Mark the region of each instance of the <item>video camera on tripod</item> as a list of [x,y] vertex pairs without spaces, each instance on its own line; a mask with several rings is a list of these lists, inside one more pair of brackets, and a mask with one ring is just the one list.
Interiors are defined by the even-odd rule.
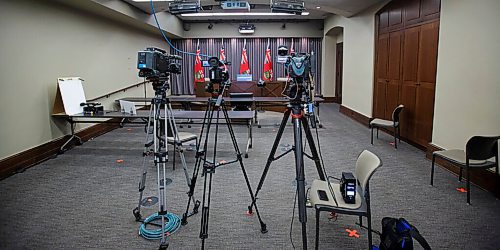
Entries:
[[226,66],[232,65],[228,62],[222,61],[220,60],[216,57],[212,57],[207,60],[202,62],[203,67],[209,67],[209,76],[210,82],[206,85],[205,90],[206,92],[213,93],[215,89],[213,85],[215,84],[224,85],[225,87],[229,87],[231,83],[230,84],[229,77],[229,73],[227,70]]
[[181,56],[167,54],[164,50],[157,48],[153,47],[149,47],[142,51],[138,51],[138,58],[137,67],[139,70],[139,76],[144,77],[149,80],[153,83],[153,88],[156,90],[161,87],[168,88],[164,83],[168,78],[169,74],[181,74],[181,68],[180,64],[175,61],[178,60],[182,60]]
[[294,53],[290,55],[288,53],[288,48],[285,46],[279,46],[278,50],[278,54],[281,59],[277,61],[283,61],[285,65],[285,73],[290,77],[288,89],[286,90],[286,94],[290,99],[292,101],[297,102],[308,103],[312,101],[314,86],[312,77],[311,72],[311,55],[307,53]]

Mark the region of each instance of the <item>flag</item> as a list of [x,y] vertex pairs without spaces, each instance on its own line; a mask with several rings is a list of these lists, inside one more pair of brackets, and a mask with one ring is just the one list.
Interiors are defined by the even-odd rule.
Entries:
[[244,45],[242,52],[242,56],[241,60],[240,69],[239,73],[242,74],[250,74],[250,70],[248,60],[246,48],[246,39]]
[[[222,61],[226,62],[226,58],[224,46],[223,44],[220,50],[219,59]],[[224,65],[224,70],[227,71],[228,69],[227,70],[227,65]]]
[[195,77],[194,82],[195,82],[195,86],[196,88],[196,83],[201,83],[205,82],[204,69],[203,70],[200,54],[199,44],[196,53],[196,59],[194,69],[195,73]]
[[264,63],[263,78],[261,78],[265,81],[272,81],[273,79],[273,71],[271,57],[271,51],[269,47],[269,41],[266,50]]

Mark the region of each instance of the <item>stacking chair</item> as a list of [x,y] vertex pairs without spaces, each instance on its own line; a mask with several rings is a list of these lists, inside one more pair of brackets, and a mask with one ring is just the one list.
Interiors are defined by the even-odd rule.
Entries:
[[396,150],[397,148],[397,143],[396,138],[400,139],[400,127],[399,116],[404,107],[405,106],[401,104],[395,108],[392,114],[392,121],[388,120],[379,119],[377,118],[372,120],[369,125],[370,125],[371,131],[371,143],[373,146],[373,131],[375,127],[377,130],[377,138],[378,140],[378,136],[379,128],[392,128],[394,131],[394,143]]
[[[460,170],[459,175],[459,181],[461,181],[463,169],[465,168],[467,176],[466,188],[467,190],[467,202],[470,206],[470,170],[474,168],[490,168],[495,166],[496,173],[498,176],[499,170],[498,139],[499,141],[500,136],[473,136],[467,141],[465,150],[456,149],[437,151],[433,152],[431,172],[431,185],[433,185],[434,171],[435,159],[440,158],[459,166]],[[489,161],[489,159],[495,157],[495,162]]]
[[[369,181],[374,172],[382,165],[382,163],[378,156],[367,150],[364,150],[357,158],[354,175],[355,175],[357,182],[357,190],[354,204],[345,203],[341,194],[340,188],[340,184],[327,181],[315,180],[312,183],[309,193],[309,199],[316,212],[316,233],[315,248],[318,249],[319,245],[319,216],[321,211],[335,212],[335,213],[359,216],[361,226],[363,227],[362,222],[362,216],[367,217],[368,223],[368,239],[369,249],[371,249],[372,243],[372,235],[371,212],[370,204]],[[327,200],[321,200],[317,191],[324,191],[327,195]]]
[[177,149],[182,150],[183,150],[182,145],[183,144],[187,142],[195,140],[197,144],[197,135],[191,133],[185,132],[178,132],[179,140],[176,144],[173,136],[167,136],[167,143],[173,145],[174,145],[173,164],[173,170],[175,170],[175,158],[176,160],[175,154],[177,151]]

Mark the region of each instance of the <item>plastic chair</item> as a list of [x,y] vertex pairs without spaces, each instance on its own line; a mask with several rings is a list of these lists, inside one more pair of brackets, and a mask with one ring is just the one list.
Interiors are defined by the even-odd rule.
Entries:
[[[470,206],[470,170],[474,168],[490,168],[495,166],[496,173],[498,176],[499,170],[498,139],[499,141],[500,136],[473,136],[467,141],[465,150],[456,149],[437,151],[433,152],[431,172],[431,180],[430,184],[433,186],[435,158],[440,158],[459,166],[460,170],[459,175],[459,181],[461,181],[463,169],[465,168],[467,176],[467,182],[466,186],[467,192],[467,202]],[[495,162],[489,161],[489,159],[495,157]]]
[[[360,226],[363,227],[362,222],[362,216],[367,217],[368,223],[368,239],[369,249],[371,249],[372,243],[372,234],[371,213],[370,202],[369,181],[373,174],[382,164],[380,159],[377,155],[365,149],[358,157],[356,162],[355,173],[354,172],[357,182],[357,190],[354,204],[345,203],[342,197],[339,183],[335,183],[319,180],[314,180],[309,191],[309,200],[314,208],[316,209],[316,233],[315,248],[318,249],[319,245],[319,215],[321,211],[335,212],[335,213],[359,216],[360,222]],[[321,200],[317,191],[324,191],[327,195],[327,200]]]
[[370,120],[371,136],[371,143],[373,146],[373,129],[377,127],[377,140],[378,138],[378,134],[379,128],[392,128],[394,131],[394,143],[396,150],[397,148],[397,143],[396,138],[398,138],[400,142],[400,121],[399,117],[400,113],[404,108],[404,105],[401,104],[395,108],[392,114],[392,121],[390,120],[385,120],[376,118],[371,121]]

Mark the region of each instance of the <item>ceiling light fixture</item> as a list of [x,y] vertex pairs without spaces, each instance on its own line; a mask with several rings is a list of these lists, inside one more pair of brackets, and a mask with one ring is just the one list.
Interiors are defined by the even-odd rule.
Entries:
[[[182,17],[206,17],[227,16],[292,16],[295,14],[285,13],[279,13],[261,12],[257,12],[239,13],[231,12],[211,13],[204,12],[202,13],[193,13],[181,14]],[[301,15],[309,15],[309,13],[305,14],[304,13]]]

